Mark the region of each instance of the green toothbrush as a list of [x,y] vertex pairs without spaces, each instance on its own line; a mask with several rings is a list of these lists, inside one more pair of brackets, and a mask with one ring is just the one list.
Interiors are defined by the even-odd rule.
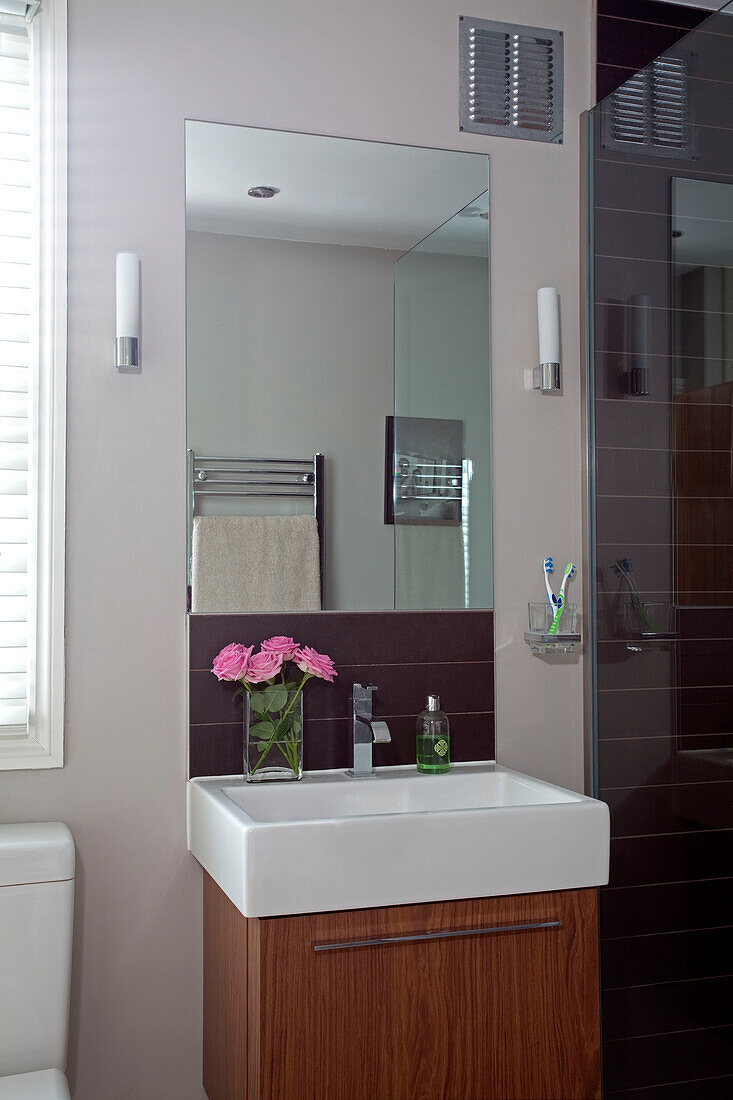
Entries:
[[559,594],[557,598],[557,604],[552,623],[548,631],[549,635],[557,635],[561,616],[565,601],[565,591],[568,580],[572,579],[576,571],[576,567],[574,563],[570,562],[566,566]]

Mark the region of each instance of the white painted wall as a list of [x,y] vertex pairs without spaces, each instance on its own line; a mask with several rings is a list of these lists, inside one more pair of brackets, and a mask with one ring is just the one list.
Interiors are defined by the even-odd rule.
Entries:
[[[589,103],[591,0],[476,0],[474,15],[561,28],[565,34],[565,144],[556,147],[458,134],[457,125],[457,0],[272,0],[266,5],[227,0],[206,6],[199,0],[70,0],[70,218],[67,766],[61,771],[0,775],[0,811],[4,820],[63,819],[73,828],[80,855],[71,1063],[75,1100],[200,1100],[200,873],[185,850],[184,450],[185,446],[183,120],[186,116],[490,152],[495,463],[495,572],[498,674],[498,754],[501,761],[577,787],[582,777],[581,665],[552,667],[531,656],[522,639],[526,599],[541,595],[539,562],[547,552],[580,555],[580,441],[578,319],[578,115]],[[118,375],[112,367],[114,253],[122,248],[140,251],[143,277],[142,374]],[[566,396],[558,400],[524,392],[522,370],[536,362],[535,288],[556,283],[562,294]]]

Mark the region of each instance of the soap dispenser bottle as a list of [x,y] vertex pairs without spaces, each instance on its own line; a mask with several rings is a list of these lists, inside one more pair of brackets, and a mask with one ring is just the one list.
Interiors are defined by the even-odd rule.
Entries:
[[416,758],[418,772],[433,774],[449,772],[450,768],[450,737],[448,716],[440,709],[440,698],[436,695],[428,695],[426,708],[417,718]]

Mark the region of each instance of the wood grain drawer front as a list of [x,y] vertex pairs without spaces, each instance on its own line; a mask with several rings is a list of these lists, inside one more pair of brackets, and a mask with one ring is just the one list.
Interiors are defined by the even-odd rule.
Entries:
[[595,1100],[600,1094],[595,890],[576,891],[247,921],[247,1093],[208,1093],[213,1100],[345,1100]]

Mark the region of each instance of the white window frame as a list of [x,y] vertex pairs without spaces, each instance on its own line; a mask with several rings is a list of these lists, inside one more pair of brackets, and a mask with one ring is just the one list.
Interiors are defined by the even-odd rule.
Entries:
[[67,0],[47,0],[33,22],[34,56],[38,94],[34,97],[36,180],[39,197],[37,248],[37,311],[35,383],[31,390],[33,401],[29,414],[36,427],[36,459],[28,492],[32,503],[29,544],[29,575],[36,574],[28,622],[29,712],[27,729],[0,731],[0,770],[62,767],[64,749],[65,611],[66,384],[67,378]]

